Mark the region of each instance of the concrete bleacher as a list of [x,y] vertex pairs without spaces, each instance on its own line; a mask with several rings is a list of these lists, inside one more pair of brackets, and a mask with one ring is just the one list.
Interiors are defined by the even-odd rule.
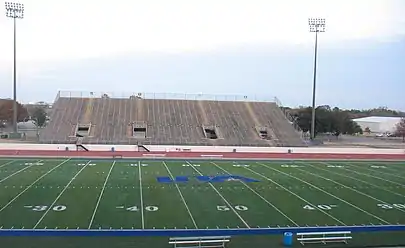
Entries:
[[[84,125],[89,127],[89,131],[83,142],[93,144],[147,144],[174,145],[185,144],[189,145],[248,146],[305,146],[300,135],[288,121],[281,109],[273,102],[224,101],[202,100],[156,99],[143,99],[138,97],[124,98],[96,97],[58,97],[54,104],[51,120],[47,127],[42,133],[40,140],[44,143],[74,143],[77,128]],[[133,135],[133,128],[135,124],[146,128],[146,138],[141,138]],[[214,129],[218,137],[214,139],[207,139],[203,129]],[[260,138],[258,129],[265,129],[268,138]]]

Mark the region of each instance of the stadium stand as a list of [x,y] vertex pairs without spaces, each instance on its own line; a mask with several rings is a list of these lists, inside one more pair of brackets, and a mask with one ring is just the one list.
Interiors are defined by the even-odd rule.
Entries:
[[58,96],[54,104],[50,122],[41,135],[41,143],[71,143],[76,141],[78,136],[83,136],[83,143],[122,144],[196,145],[245,146],[304,146],[304,142],[301,137],[299,132],[294,128],[276,102],[231,101],[172,99],[150,99],[133,96],[125,98],[114,98],[104,94],[100,97],[90,96],[92,97]]

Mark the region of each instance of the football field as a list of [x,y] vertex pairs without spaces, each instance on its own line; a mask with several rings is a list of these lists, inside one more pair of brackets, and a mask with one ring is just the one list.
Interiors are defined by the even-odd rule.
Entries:
[[0,162],[0,229],[209,229],[326,226],[392,225],[405,224],[405,162],[352,161],[281,161],[147,160],[94,160],[34,158],[30,159],[2,158]]

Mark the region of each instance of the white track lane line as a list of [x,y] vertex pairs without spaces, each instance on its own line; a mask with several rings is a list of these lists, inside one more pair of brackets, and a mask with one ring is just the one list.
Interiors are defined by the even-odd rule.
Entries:
[[70,158],[69,158],[51,169],[47,172],[37,179],[21,192],[17,195],[5,205],[0,209],[0,212],[4,210],[6,208],[12,203],[16,200],[24,193],[29,189],[35,184],[43,178],[49,174],[53,171],[61,166],[70,160]]
[[[287,219],[296,226],[299,227],[299,225],[293,220],[278,208],[270,202],[260,194],[244,182],[239,180],[239,182],[243,184],[245,186],[260,198],[270,206],[273,208]],[[218,168],[220,169],[229,175],[233,175],[230,173],[226,170],[214,162],[210,162]]]
[[111,173],[115,165],[116,161],[113,161],[113,162],[106,178],[101,191],[100,193],[96,204],[90,221],[89,224],[88,229],[92,229],[91,228],[92,225],[97,211],[101,200],[107,183]]
[[68,183],[63,189],[52,203],[45,212],[34,226],[32,229],[36,229],[36,227],[40,224],[47,214],[53,207],[55,204],[70,185],[83,170],[90,164],[91,160],[90,160],[74,175]]
[[379,220],[380,221],[385,223],[386,224],[391,225],[391,223],[359,207],[341,198],[314,185],[304,180],[284,172],[271,167],[265,164],[257,162],[257,164],[259,164],[267,168],[285,175],[289,177],[293,178],[302,182],[332,197],[341,201],[342,202],[347,204],[372,217]]
[[[247,228],[251,228],[250,227],[248,224],[242,217],[234,208],[225,198],[215,187],[211,182],[207,182],[222,199],[234,213],[242,222]],[[204,175],[192,165],[190,162],[186,161],[190,166],[192,168],[199,174],[202,176]]]
[[175,180],[174,177],[168,167],[164,160],[162,162],[169,174],[174,183],[183,202],[192,221],[196,229],[198,229],[198,227],[194,218],[185,200],[177,183],[173,181]]

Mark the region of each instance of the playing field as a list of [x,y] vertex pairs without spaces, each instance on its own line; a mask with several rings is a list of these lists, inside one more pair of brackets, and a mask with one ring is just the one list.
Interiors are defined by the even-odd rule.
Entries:
[[343,162],[323,161],[251,161],[247,162],[231,161],[116,160],[39,159],[0,159],[0,228],[5,229],[169,229],[203,229],[317,226],[372,225],[405,224],[405,162],[365,162],[347,161]]

